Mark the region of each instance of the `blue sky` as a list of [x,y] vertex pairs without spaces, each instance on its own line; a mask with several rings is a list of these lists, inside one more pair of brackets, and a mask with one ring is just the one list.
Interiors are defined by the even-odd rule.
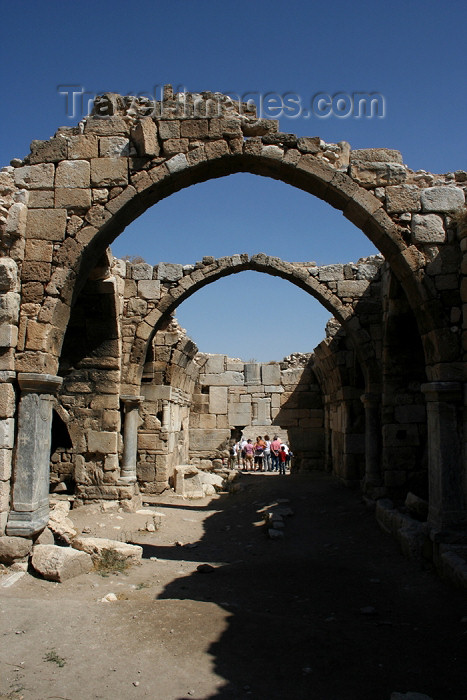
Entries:
[[[74,125],[82,115],[69,118],[59,86],[78,86],[91,95],[111,90],[122,94],[153,93],[156,86],[168,83],[194,91],[207,90],[238,93],[295,93],[307,109],[316,94],[377,92],[385,98],[384,118],[301,117],[281,119],[281,129],[301,135],[319,136],[329,142],[348,140],[353,148],[376,147],[398,148],[410,168],[442,173],[465,168],[467,132],[465,125],[467,88],[463,50],[467,20],[467,4],[462,0],[394,2],[332,0],[318,1],[238,0],[234,3],[212,0],[133,1],[30,2],[2,3],[2,57],[1,164],[28,153],[30,140],[49,138],[60,125]],[[305,193],[266,178],[240,174],[190,187],[158,204],[132,224],[112,245],[115,255],[140,255],[153,264],[159,261],[194,262],[206,255],[220,256],[240,252],[265,252],[291,261],[315,260],[320,264],[349,261],[376,252],[370,242],[335,210]],[[310,351],[322,338],[328,313],[312,298],[283,280],[256,273],[241,273],[208,286],[179,307],[178,318],[202,350],[264,361],[279,359],[292,351]]]

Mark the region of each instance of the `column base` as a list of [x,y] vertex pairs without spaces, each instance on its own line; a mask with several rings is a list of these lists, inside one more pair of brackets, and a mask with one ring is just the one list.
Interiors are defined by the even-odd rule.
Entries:
[[116,483],[118,484],[116,485],[127,485],[136,483],[137,481],[136,475],[127,475],[123,474],[118,480]]
[[42,531],[47,525],[49,518],[49,506],[48,503],[35,511],[10,511],[6,527],[6,535],[11,536],[31,537]]

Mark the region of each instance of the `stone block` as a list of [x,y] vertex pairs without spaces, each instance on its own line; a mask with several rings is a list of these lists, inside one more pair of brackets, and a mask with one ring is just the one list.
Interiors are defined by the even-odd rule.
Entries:
[[16,347],[18,340],[18,328],[16,325],[8,324],[2,324],[0,327],[0,348],[10,348]]
[[124,185],[128,185],[128,162],[126,158],[99,158],[91,160],[91,184],[96,187],[104,187]]
[[68,156],[68,146],[67,139],[62,136],[58,136],[46,141],[35,140],[31,142],[30,148],[31,152],[29,156],[29,161],[31,164],[44,163],[51,163],[58,162],[67,158]]
[[87,189],[57,188],[55,191],[55,207],[69,209],[86,211],[90,208],[92,203],[91,198],[91,190]]
[[322,266],[318,268],[318,279],[321,281],[333,281],[344,280],[344,266],[341,264],[334,264],[330,265]]
[[124,135],[129,135],[129,127],[127,122],[121,116],[115,115],[117,116],[95,116],[87,117],[85,122],[84,133],[87,134],[95,134],[103,136]]
[[441,212],[449,213],[463,208],[465,204],[465,198],[464,191],[458,187],[448,186],[438,186],[425,189],[421,191],[421,202],[423,212]]
[[175,120],[166,121],[162,120],[157,122],[158,127],[159,135],[162,140],[172,139],[176,139],[180,138],[180,121]]
[[210,451],[219,449],[222,446],[230,439],[230,429],[190,429],[189,434],[189,443],[191,451]]
[[0,258],[0,292],[5,292],[14,291],[18,282],[18,270],[16,262],[12,259],[7,257]]
[[337,286],[337,293],[339,297],[355,297],[362,296],[368,289],[370,284],[370,280],[346,280],[342,281],[338,281]]
[[19,560],[23,560],[28,557],[32,549],[32,541],[23,537],[2,536],[0,539],[0,563],[10,565]]
[[150,264],[146,263],[134,263],[131,268],[131,275],[132,279],[137,281],[144,280],[152,280],[153,272],[153,268]]
[[73,541],[72,546],[77,550],[85,552],[91,556],[93,560],[97,560],[101,557],[104,550],[114,550],[131,562],[134,563],[141,561],[143,550],[142,546],[129,544],[125,542],[118,541],[105,538],[100,538],[77,536]]
[[89,188],[90,184],[90,163],[86,160],[67,160],[58,163],[56,170],[55,181],[55,188]]
[[280,364],[270,364],[266,365],[262,364],[261,367],[261,379],[262,385],[268,385],[268,387],[265,386],[265,391],[270,391],[272,387],[279,388],[281,380]]
[[160,300],[160,280],[141,280],[137,282],[138,295],[144,299],[149,300]]
[[111,432],[88,430],[86,434],[87,438],[87,447],[89,452],[94,453],[99,453],[104,454],[117,452],[117,432]]
[[12,450],[4,448],[0,448],[0,481],[7,481],[10,479],[12,471],[12,457],[13,453]]
[[93,562],[91,556],[84,552],[79,552],[75,549],[67,547],[61,547],[54,545],[39,544],[34,547],[31,562],[34,569],[47,580],[62,582],[71,578],[90,572],[93,567]]
[[33,190],[52,189],[54,185],[55,168],[53,163],[40,163],[42,164],[24,166],[15,169],[13,173],[15,183],[18,187]]
[[[227,396],[227,387],[223,386],[211,386],[209,389],[209,414],[227,414],[227,403],[228,405]],[[201,428],[206,426],[200,425]]]
[[183,170],[188,167],[188,162],[185,153],[179,153],[171,158],[165,163],[170,173],[175,173]]
[[15,292],[7,292],[4,294],[0,294],[0,324],[5,323],[10,323],[15,325],[18,319],[20,296]]
[[188,139],[183,139],[168,139],[163,142],[163,152],[166,157],[170,157],[182,153],[187,153],[189,148],[189,143]]
[[243,386],[244,382],[243,373],[231,371],[227,371],[221,374],[210,374],[200,375],[199,381],[201,385],[208,386]]
[[221,354],[214,355],[209,355],[205,364],[203,370],[205,374],[219,374],[224,372],[225,368],[226,356]]
[[205,143],[205,150],[207,158],[210,159],[220,158],[221,157],[229,154],[229,149],[226,141],[222,140],[218,140],[214,141]]
[[157,273],[157,280],[164,281],[173,282],[177,281],[183,277],[183,265],[179,264],[167,263],[162,262],[158,264]]
[[15,203],[9,208],[5,229],[5,233],[11,236],[21,237],[25,236],[27,216],[27,208],[25,204],[21,203]]
[[350,165],[350,175],[354,181],[366,188],[371,188],[389,185],[394,185],[404,183],[407,177],[407,172],[404,166],[397,163],[389,162],[367,162],[359,161]]
[[25,259],[32,262],[34,261],[41,262],[51,263],[53,252],[53,243],[46,241],[34,239],[26,240]]
[[360,149],[352,150],[350,154],[350,162],[353,163],[363,162],[365,163],[370,162],[397,163],[402,164],[403,160],[400,151],[384,148],[371,148],[367,149]]
[[26,233],[28,238],[32,238],[44,240],[57,241],[62,241],[65,237],[67,212],[63,209],[34,209],[28,211]]
[[154,121],[151,117],[141,117],[131,131],[131,137],[137,149],[138,155],[143,156],[158,156],[160,152],[160,148],[157,136],[157,127]]
[[37,208],[53,208],[54,204],[54,190],[32,190],[29,192],[28,209]]
[[14,440],[15,422],[14,418],[8,418],[0,420],[0,449],[13,449],[14,445]]
[[131,156],[130,150],[131,151],[129,139],[122,136],[108,136],[99,138],[99,153],[100,157],[117,158]]
[[98,151],[98,137],[89,133],[88,135],[79,135],[68,137],[68,159],[79,159],[77,160],[86,159],[97,158],[99,154]]
[[205,429],[213,429],[217,428],[217,424],[216,415],[206,414],[199,414],[199,428],[204,430]]
[[297,140],[297,148],[303,153],[312,154],[317,154],[320,150],[320,137],[302,137]]
[[420,195],[420,188],[415,185],[397,185],[386,187],[385,191],[386,197],[386,209],[388,213],[419,212],[421,208]]
[[417,243],[427,244],[434,243],[444,243],[446,236],[442,217],[435,214],[413,214],[411,227],[413,240]]
[[230,425],[235,426],[239,426],[243,427],[251,424],[252,417],[252,413],[251,402],[246,403],[230,403],[228,407],[228,418]]
[[180,130],[180,136],[193,139],[205,139],[208,135],[208,131],[209,123],[207,119],[189,119],[181,121]]

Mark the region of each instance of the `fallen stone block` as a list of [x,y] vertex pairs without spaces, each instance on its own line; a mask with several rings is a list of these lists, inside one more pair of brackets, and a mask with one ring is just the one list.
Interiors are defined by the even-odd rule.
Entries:
[[36,545],[33,549],[31,562],[34,569],[41,575],[48,580],[62,582],[71,578],[90,572],[93,567],[93,562],[91,556],[84,552],[79,552],[72,548],[53,545]]
[[11,565],[17,560],[21,560],[29,556],[32,548],[32,541],[22,537],[2,536],[0,539],[0,563]]
[[114,550],[127,559],[136,562],[142,559],[143,547],[136,545],[132,545],[127,543],[104,538],[75,537],[72,542],[72,547],[78,550],[88,553],[94,560],[99,559],[102,555],[103,550]]

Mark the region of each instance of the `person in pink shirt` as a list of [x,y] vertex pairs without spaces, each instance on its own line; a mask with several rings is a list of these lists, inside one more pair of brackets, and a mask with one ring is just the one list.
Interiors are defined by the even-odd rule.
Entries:
[[271,459],[272,471],[279,471],[279,457],[281,442],[276,434],[270,446],[271,452]]
[[254,446],[251,439],[248,439],[246,444],[244,447],[245,457],[245,461],[246,465],[245,468],[248,472],[248,469],[253,470],[254,468]]

